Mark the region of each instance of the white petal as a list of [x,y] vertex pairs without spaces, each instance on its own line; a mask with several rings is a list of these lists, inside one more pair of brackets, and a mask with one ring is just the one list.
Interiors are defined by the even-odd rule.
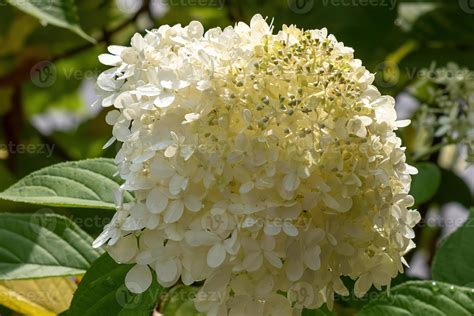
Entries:
[[173,168],[171,164],[161,157],[156,157],[152,162],[150,169],[152,176],[157,178],[161,180],[164,180],[169,178],[175,174],[175,170]]
[[175,72],[171,70],[160,70],[158,74],[161,86],[168,89],[174,89],[177,84],[178,80]]
[[166,283],[172,282],[176,280],[178,276],[179,272],[179,267],[180,263],[175,259],[171,259],[173,260],[161,261],[157,262],[155,268],[157,275],[159,281]]
[[178,150],[178,146],[176,145],[172,145],[168,147],[167,148],[164,153],[164,156],[168,158],[171,158],[175,156]]
[[128,263],[136,254],[138,249],[137,240],[135,236],[131,234],[121,239],[113,246],[108,247],[108,253],[116,262],[121,263]]
[[196,21],[192,21],[188,26],[188,28],[187,32],[189,36],[193,38],[200,39],[203,35],[204,31],[204,27],[203,26],[200,22]]
[[120,116],[120,112],[116,110],[113,110],[108,112],[105,118],[106,123],[109,125],[114,125],[117,121]]
[[275,267],[279,269],[283,266],[281,259],[273,252],[264,252],[264,255],[268,262],[274,266]]
[[394,125],[394,126],[398,128],[402,128],[407,126],[410,125],[411,121],[407,119],[408,120],[400,120],[395,122]]
[[139,52],[143,50],[146,44],[146,43],[143,37],[139,33],[135,33],[131,39],[131,46],[135,48]]
[[331,195],[324,193],[323,196],[323,200],[325,204],[329,207],[333,209],[338,210],[340,206],[339,204]]
[[340,244],[339,242],[336,248],[336,252],[342,255],[348,256],[352,256],[353,255],[355,251],[354,247],[350,244],[345,242],[341,242]]
[[320,268],[321,264],[320,259],[320,246],[316,246],[309,249],[306,249],[303,255],[303,259],[306,266],[310,269],[314,271],[316,271]]
[[265,223],[264,229],[264,233],[269,236],[274,236],[278,235],[281,231],[281,225],[279,225],[275,223]]
[[173,103],[175,99],[175,95],[174,93],[166,92],[161,92],[156,98],[154,101],[154,103],[157,107],[161,108],[165,108],[168,107],[173,104]]
[[112,68],[110,69],[105,71],[100,74],[97,80],[97,85],[103,90],[112,92],[118,90],[118,89],[123,83],[116,80],[114,78],[117,68]]
[[121,108],[125,108],[129,106],[134,103],[134,96],[128,92],[124,92],[120,94],[119,94],[117,98],[115,99],[113,104],[114,104],[115,107],[121,109]]
[[283,186],[286,191],[294,191],[298,188],[300,184],[300,180],[298,176],[296,174],[292,173],[288,174],[283,178]]
[[197,82],[196,87],[198,90],[203,91],[208,89],[211,88],[211,82],[208,80],[201,80]]
[[109,54],[102,54],[97,57],[102,64],[110,66],[117,66],[121,64],[122,63],[122,59],[118,56],[113,55]]
[[160,222],[160,217],[157,215],[153,215],[151,216],[150,216],[146,224],[146,228],[147,228],[151,230],[155,229],[159,224]]
[[356,297],[360,298],[364,296],[370,288],[372,284],[372,283],[369,277],[368,273],[366,273],[359,277],[359,279],[355,282],[354,287],[354,292],[356,296]]
[[226,252],[225,247],[221,244],[217,244],[210,248],[208,252],[207,257],[207,264],[212,268],[216,268],[220,266],[224,261],[226,257]]
[[185,122],[182,123],[184,124],[188,123],[198,120],[200,118],[200,114],[198,113],[189,113],[185,115]]
[[114,203],[116,208],[122,208],[123,204],[123,190],[118,189],[114,191]]
[[135,231],[144,228],[146,223],[144,218],[135,218],[137,217],[129,216],[124,222],[121,227],[123,231]]
[[142,85],[144,86],[137,87],[136,91],[141,95],[145,96],[149,96],[151,97],[159,95],[161,92],[161,90],[157,87],[152,84],[145,84],[147,85]]
[[94,247],[92,248],[99,248],[105,244],[110,238],[110,228],[106,228],[108,229],[104,229],[104,230],[94,241],[92,246]]
[[299,258],[290,258],[286,267],[285,271],[288,278],[288,280],[293,281],[293,282],[299,280],[303,275],[304,271],[304,267],[302,263]]
[[289,236],[293,237],[298,236],[299,232],[297,228],[291,223],[287,222],[283,223],[283,231]]
[[274,280],[271,274],[266,274],[260,279],[256,285],[256,293],[257,295],[262,297],[267,295],[271,293],[274,285]]
[[253,181],[249,181],[245,183],[244,183],[241,185],[239,190],[241,194],[244,194],[249,192],[253,189],[255,185]]
[[413,166],[406,164],[406,170],[408,173],[409,174],[414,175],[418,174],[418,172],[417,168],[416,168]]
[[175,201],[171,202],[164,214],[164,222],[167,223],[172,223],[176,222],[182,217],[184,210],[184,204],[182,200],[173,200]]
[[192,212],[196,212],[200,210],[202,207],[202,203],[201,201],[196,195],[186,194],[184,198],[184,203],[187,209]]
[[111,45],[107,48],[110,53],[116,55],[120,55],[124,49],[128,48],[124,46],[115,45]]
[[187,184],[187,179],[184,177],[178,174],[175,174],[171,177],[169,185],[169,190],[172,195],[176,195],[186,188]]
[[247,255],[244,260],[242,266],[250,272],[252,272],[256,271],[262,266],[263,260],[263,256],[261,252],[252,252]]
[[146,201],[146,205],[149,211],[154,214],[157,214],[162,212],[167,208],[168,204],[168,197],[158,188],[153,188],[155,189],[151,190],[147,197]]
[[181,151],[180,155],[185,161],[189,160],[190,157],[194,154],[195,150],[195,146],[186,145],[181,147]]
[[358,116],[358,118],[362,123],[364,126],[368,126],[372,124],[373,121],[372,118],[371,118],[367,116]]
[[138,294],[145,292],[150,286],[152,282],[152,274],[148,266],[144,265],[136,265],[131,269],[130,269],[125,278],[125,284],[128,289],[133,293]]
[[194,231],[190,230],[192,231],[187,231],[185,234],[185,239],[188,244],[193,247],[195,247],[203,245],[212,245],[221,240],[215,235],[207,231]]
[[117,138],[118,140],[123,142],[129,138],[131,134],[129,129],[128,126],[129,121],[125,121],[115,124],[112,130],[113,136]]

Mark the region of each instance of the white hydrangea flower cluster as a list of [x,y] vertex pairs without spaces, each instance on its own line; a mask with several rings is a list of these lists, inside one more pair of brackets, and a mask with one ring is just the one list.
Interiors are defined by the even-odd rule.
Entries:
[[353,50],[339,42],[324,29],[304,31],[293,26],[285,26],[276,35],[261,15],[255,15],[249,25],[241,22],[225,29],[215,28],[205,32],[200,22],[192,22],[187,26],[163,26],[146,34],[133,36],[130,47],[109,46],[110,53],[99,56],[101,62],[114,67],[99,75],[98,85],[103,95],[102,105],[116,107],[107,116],[107,122],[113,126],[113,139],[123,143],[116,159],[121,177],[125,180],[123,189],[134,193],[136,201],[118,206],[116,215],[95,243],[96,247],[106,244],[109,253],[117,262],[135,264],[124,280],[131,291],[141,293],[151,285],[153,272],[161,285],[169,287],[180,281],[186,285],[205,282],[195,300],[196,309],[209,315],[297,315],[304,308],[317,308],[326,302],[331,309],[335,293],[349,294],[340,277],[347,276],[355,280],[355,293],[361,297],[373,285],[379,289],[403,270],[403,255],[414,246],[412,227],[419,221],[419,212],[407,209],[414,204],[409,194],[410,174],[417,171],[405,163],[404,149],[393,130],[406,125],[407,121],[396,121],[393,98],[381,95],[372,84],[374,78],[353,55]]
[[424,95],[420,111],[416,117],[414,127],[421,127],[430,132],[433,137],[441,138],[443,144],[460,144],[467,147],[467,162],[474,165],[474,73],[466,68],[461,68],[456,64],[450,63],[445,67],[437,68],[433,65],[430,69],[423,69],[420,73],[420,77],[425,78],[415,85],[421,87]]

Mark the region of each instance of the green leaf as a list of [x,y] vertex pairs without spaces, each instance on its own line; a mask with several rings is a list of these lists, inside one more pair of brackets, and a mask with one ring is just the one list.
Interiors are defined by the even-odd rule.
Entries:
[[[349,289],[350,293],[348,296],[344,296],[336,294],[334,299],[338,306],[346,309],[359,310],[381,292],[374,287],[371,287],[367,293],[362,297],[357,297],[354,292],[354,286],[356,281],[347,276],[343,276],[341,279],[348,290]],[[399,274],[391,280],[391,288],[401,284],[409,281],[413,281],[418,280],[405,274]]]
[[[6,306],[16,312],[12,315],[57,316],[57,314],[67,310],[77,286],[74,280],[69,277],[55,277],[50,278],[23,280],[16,280],[0,281],[0,304]],[[1,316],[11,314],[4,314],[0,307]]]
[[473,204],[473,196],[471,192],[469,187],[464,180],[457,175],[451,170],[441,169],[441,184],[432,201],[442,205],[452,202],[457,202],[466,207],[466,208],[470,208]]
[[[0,162],[0,173],[2,176],[0,179],[0,190],[7,188],[7,187],[15,182],[15,180],[14,176],[11,172],[6,166],[4,162]],[[8,150],[3,150],[0,145],[0,155],[4,154],[5,152],[8,154]]]
[[199,312],[195,309],[193,300],[195,297],[199,289],[195,287],[177,286],[170,291],[166,296],[162,303],[162,309],[163,310],[159,311],[165,315],[184,316],[204,316],[205,314]]
[[139,295],[133,294],[127,290],[124,284],[125,277],[127,273],[134,265],[117,264],[108,254],[105,254],[96,261],[85,275],[76,292],[72,301],[70,309],[64,314],[68,316],[86,316],[107,315],[130,316],[150,316],[157,302],[165,290],[157,284],[155,279],[150,288],[144,293]]
[[435,255],[432,268],[432,273],[433,279],[453,284],[471,287],[474,287],[474,248],[471,243],[474,239],[474,215],[471,214],[471,217],[459,228],[453,233],[444,239],[438,249]]
[[[99,158],[74,162],[69,162],[57,164],[32,173],[21,180],[0,194],[0,199],[43,205],[54,206],[108,209],[115,209],[114,196],[114,192],[119,188],[120,180],[116,175],[117,169],[112,159]],[[124,201],[129,201],[133,198],[130,193],[124,192]]]
[[40,278],[83,274],[90,266],[92,262],[100,256],[101,252],[92,248],[92,239],[76,225],[64,217],[51,214],[17,214],[1,213],[0,218],[0,239],[2,243],[0,247],[0,280],[6,280]]
[[461,287],[439,282],[429,281],[412,281],[395,287],[391,290],[390,295],[386,293],[380,295],[365,306],[357,315],[360,316],[404,316],[419,315],[442,316],[450,315],[455,316],[471,316],[474,312],[474,290],[469,288]]
[[95,39],[85,33],[81,28],[79,24],[79,19],[77,13],[77,9],[74,0],[23,0],[19,1],[15,0],[7,0],[8,3],[24,12],[37,18],[43,23],[49,23],[56,26],[68,29],[74,32],[85,39],[95,44]]
[[435,164],[428,162],[423,162],[416,165],[416,167],[418,170],[418,174],[413,176],[410,193],[415,199],[415,203],[419,205],[429,201],[433,197],[437,191],[441,182],[441,173],[439,168]]
[[4,306],[0,305],[0,315],[7,316],[11,316],[13,315],[13,311]]
[[470,43],[473,39],[473,33],[464,31],[473,28],[474,22],[471,15],[472,11],[470,0],[462,0],[458,1],[443,1],[446,3],[435,5],[429,10],[425,10],[414,22],[409,34],[414,37],[426,42],[433,41],[438,41],[446,45],[454,43]]

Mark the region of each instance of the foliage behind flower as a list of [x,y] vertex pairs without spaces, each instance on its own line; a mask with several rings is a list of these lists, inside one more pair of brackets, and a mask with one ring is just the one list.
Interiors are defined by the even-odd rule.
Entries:
[[465,68],[461,68],[453,62],[444,67],[436,69],[434,65],[429,69],[424,69],[419,73],[423,79],[419,81],[411,88],[412,92],[422,103],[420,109],[415,118],[413,126],[415,128],[424,129],[425,133],[419,134],[430,142],[435,138],[439,138],[441,145],[456,144],[460,144],[467,147],[467,163],[474,163],[474,76],[473,72]]
[[331,309],[335,293],[347,296],[348,292],[340,277],[346,275],[356,280],[354,292],[361,297],[373,285],[378,288],[390,284],[390,280],[403,270],[403,255],[414,246],[412,228],[419,220],[419,213],[408,209],[414,202],[409,194],[410,174],[417,171],[405,163],[405,152],[393,130],[406,125],[408,121],[396,121],[393,98],[381,95],[372,84],[373,77],[353,55],[353,50],[339,42],[324,29],[303,31],[293,26],[285,26],[276,36],[261,15],[255,15],[249,25],[239,23],[233,27],[211,29],[205,33],[199,21],[185,26],[163,26],[143,36],[137,34],[132,38],[131,47],[110,46],[109,53],[99,56],[101,62],[114,67],[99,76],[98,85],[103,95],[102,105],[116,107],[107,115],[107,122],[113,126],[113,140],[123,143],[116,159],[124,184],[122,189],[134,192],[137,201],[118,206],[117,213],[94,245],[107,244],[108,253],[119,263],[135,263],[125,281],[130,290],[137,293],[145,291],[152,283],[152,270],[161,285],[169,287],[181,280],[184,284],[205,281],[196,300],[197,310],[212,315],[259,315],[289,315],[304,308],[317,308],[326,302]]

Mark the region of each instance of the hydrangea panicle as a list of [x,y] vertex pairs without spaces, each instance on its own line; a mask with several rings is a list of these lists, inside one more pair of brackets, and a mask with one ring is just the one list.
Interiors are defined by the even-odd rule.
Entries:
[[403,270],[403,255],[413,247],[413,227],[419,220],[419,213],[409,209],[414,201],[410,194],[410,174],[417,171],[405,163],[404,149],[394,131],[409,122],[397,121],[393,98],[381,95],[372,84],[374,77],[353,55],[354,51],[323,30],[301,30],[294,26],[284,26],[277,34],[261,15],[255,15],[249,25],[239,22],[233,27],[211,29],[206,32],[198,21],[188,25],[162,26],[143,35],[133,35],[131,47],[111,46],[108,54],[100,55],[100,61],[112,67],[98,77],[102,106],[113,106],[106,119],[113,127],[113,138],[122,144],[115,160],[124,183],[121,189],[133,192],[136,198],[134,202],[118,206],[117,214],[94,246],[106,244],[108,252],[117,262],[135,264],[124,281],[132,292],[140,293],[148,288],[154,276],[162,286],[169,287],[180,281],[186,285],[205,281],[195,301],[196,309],[209,315],[296,315],[304,308],[317,308],[326,302],[332,308],[335,293],[348,296],[348,290],[341,281],[341,275],[355,279],[355,295],[363,296],[372,285],[379,289]]

